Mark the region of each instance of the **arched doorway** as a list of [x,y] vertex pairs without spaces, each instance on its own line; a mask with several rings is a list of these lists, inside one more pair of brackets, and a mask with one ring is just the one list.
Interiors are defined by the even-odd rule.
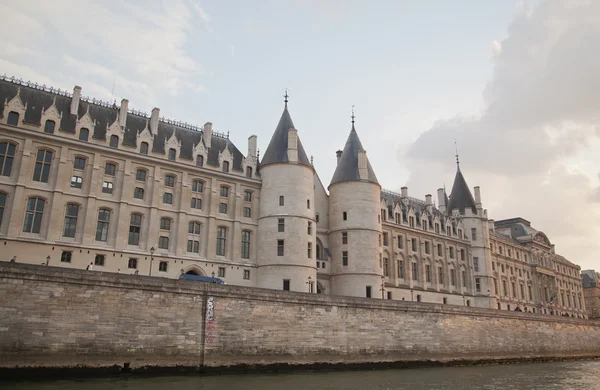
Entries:
[[181,274],[195,275],[200,276],[208,276],[204,271],[203,269],[196,265],[190,265],[186,267],[181,269]]

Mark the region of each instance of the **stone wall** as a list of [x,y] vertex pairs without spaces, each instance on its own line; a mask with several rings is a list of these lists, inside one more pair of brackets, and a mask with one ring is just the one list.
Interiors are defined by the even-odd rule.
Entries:
[[223,366],[247,364],[343,362],[352,363],[407,361],[589,356],[600,355],[600,324],[589,321],[495,310],[376,299],[336,297],[145,277],[0,262],[0,367],[31,366],[107,366],[129,362],[133,368],[143,366]]

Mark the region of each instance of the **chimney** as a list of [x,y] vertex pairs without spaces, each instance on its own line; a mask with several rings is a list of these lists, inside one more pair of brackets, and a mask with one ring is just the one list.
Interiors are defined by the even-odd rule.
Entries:
[[488,230],[490,230],[490,231],[494,232],[495,230],[494,220],[492,219],[490,220],[488,220]]
[[158,133],[158,128],[160,113],[160,109],[156,107],[151,111],[150,128],[152,134],[155,135]]
[[428,212],[432,212],[433,207],[432,196],[431,194],[427,194],[426,196],[425,194],[426,203],[426,207]]
[[361,180],[368,180],[368,169],[367,156],[367,152],[363,150],[358,152],[358,164],[359,176]]
[[297,130],[295,129],[289,129],[288,132],[288,161],[293,162],[298,162],[298,149],[297,151],[298,137]]
[[481,199],[480,188],[481,187],[478,186],[474,187],[475,201],[477,208],[481,208]]
[[257,151],[257,136],[255,135],[251,135],[248,139],[248,157],[256,157]]
[[342,150],[337,150],[336,153],[337,161],[338,166],[342,155]]
[[408,196],[408,188],[405,186],[401,188],[401,197],[403,198],[407,198]]
[[439,188],[437,191],[438,201],[438,208],[442,214],[446,212],[445,197],[445,195],[444,197],[445,192],[443,188]]
[[71,102],[70,111],[71,115],[78,115],[78,110],[81,94],[81,87],[76,85],[73,90],[73,94]]
[[212,123],[210,122],[206,122],[203,128],[203,137],[204,143],[207,148],[211,148],[212,134]]
[[120,108],[119,113],[119,125],[124,128],[126,124],[126,122],[128,111],[128,99],[122,99]]

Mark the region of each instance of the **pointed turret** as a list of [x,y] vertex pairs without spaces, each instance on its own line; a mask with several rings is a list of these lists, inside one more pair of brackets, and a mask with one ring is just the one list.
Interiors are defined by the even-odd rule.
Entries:
[[473,214],[477,214],[477,210],[475,201],[472,195],[461,171],[457,156],[457,170],[447,207],[448,213],[457,208],[461,214],[464,214],[465,210],[469,208],[472,210]]
[[344,148],[339,157],[337,166],[331,181],[330,186],[336,183],[346,181],[368,181],[374,183],[379,184],[375,174],[367,157],[364,149],[359,138],[354,125],[354,116],[352,122],[352,128]]

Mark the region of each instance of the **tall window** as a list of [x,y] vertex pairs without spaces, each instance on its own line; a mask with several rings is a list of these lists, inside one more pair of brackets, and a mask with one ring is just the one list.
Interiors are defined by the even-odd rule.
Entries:
[[284,256],[284,240],[277,240],[277,255],[280,256]]
[[36,162],[34,171],[33,180],[39,182],[47,183],[49,178],[50,169],[52,161],[53,153],[47,150],[38,150],[36,158]]
[[389,277],[389,262],[388,258],[384,258],[383,261],[383,269],[384,275],[385,277]]
[[347,245],[348,243],[348,232],[342,232],[342,243],[343,245]]
[[176,149],[172,148],[170,148],[168,152],[168,159],[171,161],[175,161],[176,157]]
[[479,262],[478,257],[475,257],[473,258],[474,272],[479,272]]
[[223,164],[223,172],[229,172],[229,163],[228,161],[224,161]]
[[141,142],[140,147],[140,153],[146,155],[147,155],[149,150],[149,144],[146,142]]
[[188,235],[187,248],[187,252],[195,253],[199,253],[200,239],[201,224],[197,222],[190,222],[188,225]]
[[476,228],[471,228],[471,232],[472,240],[475,241],[477,237],[476,232]]
[[403,279],[405,278],[404,267],[404,263],[401,259],[399,262],[398,260],[398,278]]
[[251,208],[249,207],[244,207],[243,214],[243,216],[247,218],[251,218]]
[[55,129],[55,125],[56,125],[55,121],[51,120],[46,120],[44,128],[44,132],[46,133],[53,134]]
[[109,146],[113,148],[118,148],[119,138],[117,135],[111,135],[110,138]]
[[443,269],[440,265],[440,267],[438,267],[438,283],[440,284],[444,284],[443,275]]
[[146,181],[146,176],[147,174],[146,170],[142,169],[137,169],[136,172],[136,180],[144,182]]
[[0,192],[0,226],[2,223],[3,215],[5,207],[7,194],[3,193]]
[[347,266],[348,264],[348,251],[342,251],[342,264],[343,266]]
[[455,270],[453,269],[451,269],[450,272],[451,285],[454,286],[456,285],[456,279]]
[[279,218],[278,221],[278,232],[284,232],[285,230],[285,219],[283,218]]
[[426,265],[425,270],[425,272],[426,282],[430,283],[431,281],[431,269],[430,265]]
[[225,203],[220,203],[219,206],[219,212],[223,214],[227,214],[227,204]]
[[307,256],[309,259],[312,258],[312,243],[309,242],[307,246]]
[[75,236],[79,207],[77,204],[67,204],[64,223],[64,228],[63,237],[69,237],[74,238]]
[[[462,277],[462,287],[467,287],[466,271],[463,270],[461,273]],[[513,285],[514,287],[514,284]]]
[[225,186],[221,186],[220,189],[220,196],[223,197],[228,197],[229,187]]
[[144,189],[140,187],[135,187],[134,190],[134,198],[137,199],[144,199]]
[[225,256],[226,248],[226,239],[227,229],[224,227],[218,227],[217,232],[217,243],[216,254],[221,256]]
[[250,191],[244,191],[244,201],[247,202],[251,202],[252,200],[252,192]]
[[399,249],[403,249],[403,236],[401,236],[399,235],[397,239],[398,247]]
[[253,173],[252,167],[246,167],[246,177],[250,178],[252,177],[252,173]]
[[192,183],[192,189],[191,208],[200,209],[202,208],[202,199],[199,197],[203,191],[203,182],[199,180],[194,180]]
[[114,176],[115,176],[116,172],[116,165],[111,163],[106,163],[105,168],[105,175]]
[[12,111],[8,113],[7,124],[11,125],[16,126],[18,125],[20,114],[14,111]]
[[279,206],[284,206],[284,196],[279,196]]
[[130,224],[128,242],[129,245],[139,245],[139,242],[141,227],[142,216],[139,214],[131,214],[130,220]]
[[250,257],[250,242],[251,232],[249,231],[242,231],[242,240],[241,257],[245,259],[249,259]]
[[25,218],[24,224],[23,231],[29,233],[39,233],[41,228],[41,224],[42,220],[45,201],[40,198],[34,197],[28,199]]
[[164,236],[160,236],[159,238],[158,247],[161,249],[169,249],[169,237]]
[[175,176],[171,175],[166,175],[165,178],[165,186],[170,187],[174,187],[175,181]]
[[197,155],[196,158],[196,166],[199,167],[203,167],[204,159],[202,155]]
[[106,209],[100,209],[98,215],[97,227],[96,232],[96,241],[100,241],[107,242],[108,231],[110,218],[110,210]]
[[417,263],[413,262],[412,265],[412,279],[416,281],[418,280],[418,272]]
[[160,221],[160,229],[163,230],[170,230],[171,224],[171,219],[167,218],[161,218]]
[[85,128],[81,128],[79,134],[79,140],[87,142],[89,138],[89,129]]
[[308,235],[312,235],[312,223],[310,222],[308,222],[307,229],[307,233]]
[[5,176],[10,176],[11,174],[14,156],[16,147],[13,143],[3,142],[0,145],[0,175]]
[[343,220],[346,221],[347,219],[347,212],[343,212]]

